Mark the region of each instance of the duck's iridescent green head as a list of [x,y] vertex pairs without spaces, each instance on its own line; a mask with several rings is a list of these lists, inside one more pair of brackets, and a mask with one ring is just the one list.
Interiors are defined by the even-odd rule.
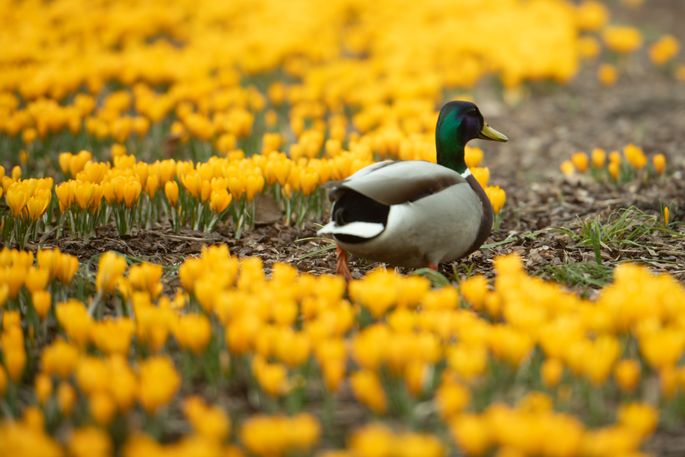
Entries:
[[461,174],[466,173],[465,153],[464,148],[467,142],[477,138],[503,142],[509,141],[507,136],[490,127],[486,122],[475,104],[465,101],[452,101],[444,105],[440,112],[436,128],[437,163],[454,170]]

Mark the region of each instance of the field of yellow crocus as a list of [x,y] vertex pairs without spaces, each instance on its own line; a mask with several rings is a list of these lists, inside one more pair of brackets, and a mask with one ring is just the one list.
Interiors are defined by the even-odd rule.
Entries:
[[[376,0],[236,0],[0,1],[0,456],[318,456],[323,457],[504,456],[593,457],[685,454],[681,441],[669,439],[685,428],[685,252],[682,130],[685,72],[678,31],[668,26],[685,6],[669,0]],[[512,138],[508,145],[473,143],[466,149],[466,164],[484,188],[495,212],[495,233],[478,253],[433,272],[402,270],[353,258],[351,282],[335,275],[332,241],[314,235],[329,215],[326,186],[382,159],[435,161],[435,125],[441,104],[456,98],[477,101],[487,119]]]

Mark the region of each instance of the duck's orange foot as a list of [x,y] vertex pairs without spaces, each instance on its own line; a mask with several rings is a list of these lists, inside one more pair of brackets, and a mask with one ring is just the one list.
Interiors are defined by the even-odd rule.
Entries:
[[428,262],[427,267],[435,271],[438,271],[439,267],[438,263]]
[[344,277],[344,279],[348,282],[352,279],[348,264],[348,260],[346,251],[339,245],[336,245],[336,252],[337,256],[336,267],[336,273]]

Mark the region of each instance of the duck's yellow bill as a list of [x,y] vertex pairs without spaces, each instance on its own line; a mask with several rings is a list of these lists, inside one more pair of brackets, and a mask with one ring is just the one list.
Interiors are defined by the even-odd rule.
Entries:
[[486,123],[485,123],[480,133],[479,138],[481,139],[494,140],[492,141],[505,142],[509,140],[507,136],[491,127]]

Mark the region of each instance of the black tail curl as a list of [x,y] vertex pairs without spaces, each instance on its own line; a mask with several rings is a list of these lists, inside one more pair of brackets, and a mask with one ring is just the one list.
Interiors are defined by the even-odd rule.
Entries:
[[[360,193],[350,189],[344,188],[338,188],[339,196],[335,202],[332,209],[332,220],[339,226],[355,222],[360,222],[379,223],[385,226],[387,223],[390,207],[365,196]],[[360,243],[368,241],[370,239],[349,235],[335,234],[335,238],[346,243]]]

